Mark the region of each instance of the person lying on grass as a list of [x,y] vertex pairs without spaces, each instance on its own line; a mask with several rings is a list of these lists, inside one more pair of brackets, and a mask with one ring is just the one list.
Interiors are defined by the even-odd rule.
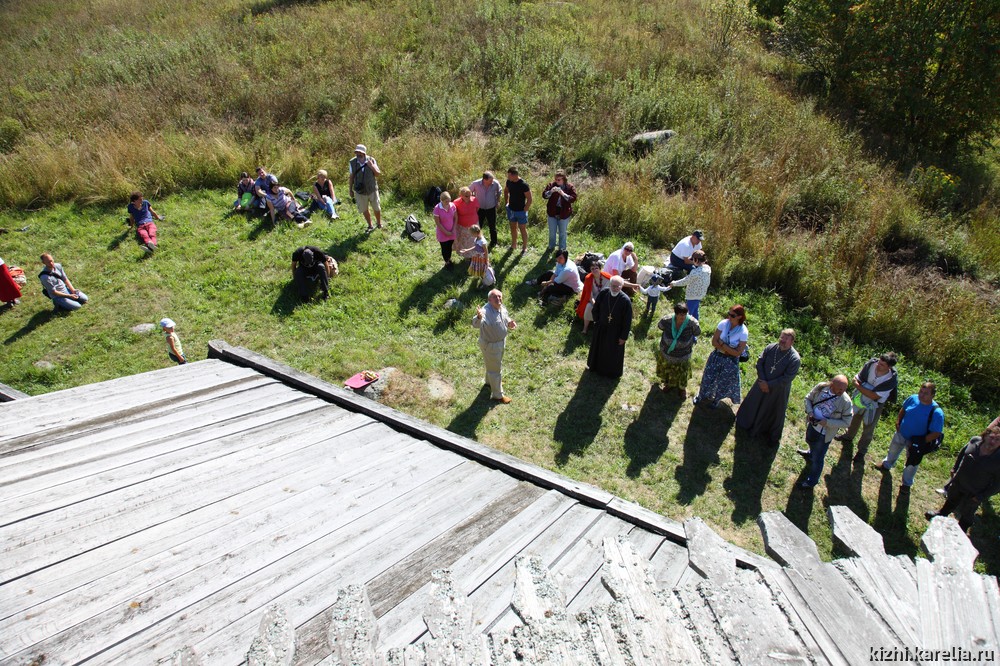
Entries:
[[146,254],[151,255],[157,248],[157,227],[153,219],[161,221],[165,218],[152,208],[150,202],[144,199],[141,191],[133,191],[130,196],[130,202],[127,207],[129,218],[129,226],[135,226],[138,239]]
[[269,179],[269,191],[267,199],[267,203],[272,225],[276,224],[278,215],[284,220],[294,221],[299,228],[303,228],[312,222],[300,209],[298,204],[295,200],[292,192],[287,188],[280,186],[276,177],[272,175]]

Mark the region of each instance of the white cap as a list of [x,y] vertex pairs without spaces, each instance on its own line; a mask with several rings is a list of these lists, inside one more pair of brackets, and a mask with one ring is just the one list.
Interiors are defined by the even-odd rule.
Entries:
[[162,318],[159,324],[162,329],[171,328],[175,328],[176,324],[172,319],[168,318]]
[[359,145],[356,145],[355,152],[359,152],[363,154],[367,154],[367,150],[365,145],[361,144],[357,144]]

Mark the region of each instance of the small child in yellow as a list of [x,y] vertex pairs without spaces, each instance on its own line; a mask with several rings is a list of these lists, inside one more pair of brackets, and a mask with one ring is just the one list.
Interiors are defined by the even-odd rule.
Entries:
[[168,355],[171,360],[178,364],[184,364],[187,362],[180,339],[174,331],[176,323],[169,318],[165,318],[160,321],[160,328],[164,331],[168,350]]

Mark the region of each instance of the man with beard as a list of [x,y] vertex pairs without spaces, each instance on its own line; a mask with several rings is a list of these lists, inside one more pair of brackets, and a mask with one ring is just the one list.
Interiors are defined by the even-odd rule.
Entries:
[[623,291],[624,279],[618,274],[610,279],[610,288],[599,294],[593,307],[594,331],[588,358],[588,368],[596,373],[609,377],[621,377],[623,373],[625,344],[630,332],[632,320],[632,301]]
[[781,332],[778,342],[767,345],[756,362],[757,380],[742,403],[738,411],[736,421],[737,427],[747,430],[753,436],[766,436],[772,446],[777,446],[781,440],[792,381],[800,369],[801,361],[799,354],[794,348],[795,330],[788,328]]

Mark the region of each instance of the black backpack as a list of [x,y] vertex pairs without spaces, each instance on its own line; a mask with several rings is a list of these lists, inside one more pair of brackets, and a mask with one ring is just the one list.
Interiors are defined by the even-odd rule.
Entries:
[[415,242],[421,242],[426,236],[421,230],[421,226],[415,215],[410,214],[405,218],[403,236],[408,237]]
[[428,189],[428,191],[425,196],[424,202],[426,211],[431,211],[440,201],[440,197],[443,192],[442,188],[434,186]]

